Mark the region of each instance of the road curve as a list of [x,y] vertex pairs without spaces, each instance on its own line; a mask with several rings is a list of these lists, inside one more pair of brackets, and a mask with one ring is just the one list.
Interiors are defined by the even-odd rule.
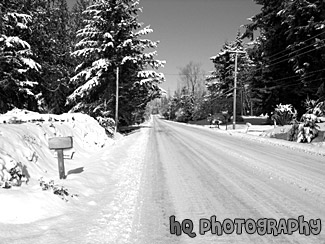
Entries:
[[[235,137],[227,134],[208,130],[167,121],[154,117],[153,123],[149,133],[149,141],[146,152],[146,159],[138,199],[138,210],[134,220],[131,237],[132,243],[318,243],[325,244],[325,230],[323,226],[318,235],[311,233],[307,236],[295,230],[292,235],[282,234],[275,236],[271,234],[248,234],[242,225],[242,234],[236,234],[236,228],[232,234],[222,233],[222,235],[213,234],[209,231],[203,234],[200,233],[200,218],[208,219],[212,216],[216,215],[216,220],[222,223],[226,219],[234,220],[238,218],[256,221],[262,218],[275,219],[278,225],[281,219],[293,218],[298,220],[298,216],[304,216],[304,221],[319,219],[325,227],[325,157],[312,155],[298,151]],[[180,236],[170,234],[170,218],[173,214],[180,223],[185,219],[191,219],[196,237],[192,238],[183,232]]]

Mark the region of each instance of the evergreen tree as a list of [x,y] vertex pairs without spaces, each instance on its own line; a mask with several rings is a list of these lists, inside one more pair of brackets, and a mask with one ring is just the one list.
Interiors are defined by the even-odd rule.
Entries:
[[23,11],[23,2],[15,0],[5,0],[0,3],[0,111],[4,112],[15,107],[20,108],[26,108],[32,110],[37,110],[36,90],[38,83],[32,78],[40,72],[41,67],[33,58],[33,54],[30,43],[26,42],[26,36],[31,32],[30,25],[32,20],[32,16]]
[[325,2],[321,0],[305,1],[287,1],[283,10],[278,13],[284,20],[283,22],[289,27],[286,33],[287,38],[291,44],[287,46],[289,63],[291,64],[294,72],[299,78],[299,83],[303,85],[303,90],[302,94],[306,99],[306,95],[312,98],[320,98],[319,94],[325,81],[324,77],[325,73],[324,65],[323,64],[325,60]]
[[153,31],[148,27],[141,29],[141,24],[137,21],[139,9],[139,2],[134,0],[107,0],[105,1],[96,1],[84,11],[85,26],[76,33],[79,40],[72,55],[78,58],[82,58],[82,62],[76,67],[76,75],[70,80],[77,87],[74,91],[68,98],[67,103],[72,106],[72,111],[83,111],[94,116],[104,112],[113,118],[115,110],[115,91],[116,71],[118,66],[120,69],[119,77],[120,85],[120,107],[119,116],[122,123],[129,124],[134,122],[135,116],[140,111],[144,111],[147,103],[151,100],[160,95],[161,91],[157,84],[165,79],[163,75],[153,70],[145,70],[149,66],[156,69],[165,63],[154,59],[156,52],[145,52],[147,48],[156,49],[158,42],[154,42],[147,39],[140,39],[141,36]]
[[210,57],[214,64],[215,68],[207,78],[206,81],[206,85],[209,92],[207,98],[207,102],[211,104],[211,109],[210,113],[219,113],[224,110],[232,111],[232,105],[233,99],[232,97],[234,85],[235,57],[234,51],[240,51],[246,53],[237,55],[237,90],[238,88],[237,96],[243,99],[237,99],[239,105],[241,104],[240,108],[246,107],[246,109],[250,108],[250,96],[251,92],[250,87],[250,74],[254,65],[248,54],[243,46],[243,41],[239,32],[237,34],[236,40],[232,42],[226,42],[220,51],[216,56]]
[[[72,9],[71,14],[71,21],[73,22],[72,26],[73,32],[76,32],[81,29],[84,28],[83,16],[82,12],[83,13],[91,3],[91,1],[89,0],[77,0]],[[76,40],[75,37],[74,40]]]
[[283,1],[271,0],[255,0],[256,3],[262,5],[261,12],[252,18],[252,23],[246,25],[247,31],[243,37],[252,37],[254,30],[259,30],[260,34],[255,41],[255,46],[252,53],[256,55],[254,59],[256,63],[255,77],[252,81],[254,96],[264,112],[272,112],[276,104],[282,103],[292,104],[300,113],[304,112],[303,104],[302,102],[307,96],[314,97],[323,82],[324,72],[323,68],[324,58],[324,41],[325,35],[324,31],[325,25],[324,19],[325,15],[324,1],[320,0],[287,0]]
[[39,91],[38,96],[39,106],[42,111],[57,113],[61,113],[65,111],[64,107],[67,95],[71,89],[68,85],[69,79],[76,63],[70,55],[74,41],[73,24],[71,21],[71,15],[67,5],[66,0],[26,0],[25,5],[26,11],[29,11],[33,17],[31,28],[31,32],[28,38],[37,61],[42,67],[42,71],[36,78],[39,84]]

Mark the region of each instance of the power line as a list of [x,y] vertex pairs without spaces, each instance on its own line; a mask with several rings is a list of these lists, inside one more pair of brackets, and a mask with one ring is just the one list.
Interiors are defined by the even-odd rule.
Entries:
[[[313,36],[308,39],[304,40],[304,42],[306,42],[313,39],[314,38],[323,34],[325,34],[325,31],[324,31],[320,33],[315,35],[316,36]],[[271,58],[278,55],[279,54],[283,53],[289,50],[286,49],[284,50],[283,50],[270,56],[269,58]]]
[[282,78],[280,79],[272,80],[272,82],[280,81],[292,78],[299,77],[300,77],[299,79],[299,80],[303,80],[303,79],[311,77],[311,74],[317,73],[323,71],[325,71],[325,67],[324,69],[316,70],[317,71],[308,72],[306,77],[301,77],[299,76],[301,75],[296,75]]
[[[325,44],[322,45],[314,49],[301,53],[295,56],[296,57],[298,57],[305,54],[309,53],[313,51],[317,51],[315,50],[325,47]],[[291,59],[293,58],[291,57],[289,58],[287,58],[283,60],[272,64],[266,65],[266,69],[267,68],[274,66],[274,65],[282,63]],[[256,71],[258,71],[263,69],[264,67],[260,68],[255,70]]]
[[[312,76],[312,74],[319,73],[317,72],[325,71],[325,68],[324,68],[322,69],[321,69],[309,72],[307,74],[305,77],[302,77],[299,75],[290,76],[274,80],[271,80],[271,82],[275,82],[284,80],[292,78],[296,78],[301,77],[297,80],[299,81],[303,81],[301,80],[306,79]],[[299,84],[301,83],[297,83],[295,84]],[[278,85],[276,86],[280,86],[282,85]],[[312,81],[314,81],[313,79]]]
[[[259,90],[263,89],[267,90],[271,90],[279,87],[284,88],[291,87],[289,86],[304,85],[300,82],[295,82],[295,83],[283,85],[277,85],[270,87],[253,88],[251,89],[253,90]],[[317,81],[321,80],[325,80],[325,78],[320,78],[316,79],[308,81],[309,82]],[[299,81],[301,81],[300,79]]]
[[[271,63],[275,61],[285,57],[293,54],[294,53],[298,52],[311,46],[313,46],[316,44],[314,43],[309,45],[308,45],[299,49],[295,50],[288,54],[282,56],[273,60],[268,61]],[[325,40],[325,39],[323,39],[319,41]]]
[[[292,52],[282,57],[277,58],[269,62],[272,62],[276,60],[280,59],[284,57],[292,54],[302,50],[308,47],[315,45],[316,44],[310,44],[310,45],[303,47]],[[325,47],[325,44],[322,45],[318,47],[314,47],[314,49],[304,52],[294,56],[295,57],[298,57],[305,54],[309,53],[313,51],[315,51],[321,48]],[[289,60],[293,58],[293,57],[288,57],[290,58],[286,58],[275,63],[267,64],[266,67],[267,68],[271,67],[278,64],[282,63]],[[320,35],[324,33],[325,33],[325,31],[321,33],[312,37],[307,40],[305,41],[307,41]],[[254,70],[256,71],[254,72],[264,69],[264,67],[262,67]],[[325,39],[321,39],[321,41],[324,40],[325,40]],[[286,51],[288,50],[284,50],[282,52]],[[271,57],[274,56],[273,54]],[[280,51],[279,53],[281,53]]]
[[[267,67],[271,67],[277,64],[278,64],[282,63],[291,59],[293,57],[283,59],[278,62],[274,63],[272,63],[273,62],[280,59],[292,54],[298,52],[307,48],[316,44],[310,44],[310,45],[303,47],[293,51],[290,53],[280,57],[274,59],[270,61],[271,63],[271,64],[267,65]],[[295,56],[296,57],[306,54],[321,48],[325,47],[325,44],[322,45],[318,47],[314,47],[314,49],[301,53]],[[299,77],[299,75],[296,75],[292,76],[286,77],[279,79],[271,81],[274,82],[288,79],[292,78]],[[311,76],[310,74],[316,73],[322,71],[324,71],[325,69],[315,71],[307,73],[307,77],[303,77],[299,79],[300,81],[305,78],[307,78]],[[180,74],[164,73],[165,76],[188,76],[185,74]],[[322,32],[304,41],[305,42],[310,40],[325,33],[325,31]],[[283,50],[283,51],[276,53],[269,57],[270,58],[271,58],[278,55],[279,54],[287,51],[289,50]],[[205,73],[201,73],[197,75],[200,75],[205,76],[209,74]],[[256,71],[262,70],[264,68],[260,68],[255,70]],[[325,40],[325,39],[321,39],[320,41]]]
[[[302,77],[297,80],[299,81],[291,84],[280,85],[276,85],[271,87],[259,88],[252,88],[252,90],[257,90],[264,89],[268,90],[273,89],[280,87],[282,88],[286,88],[291,86],[302,85],[301,81],[304,79],[309,78],[314,74],[323,71],[325,71],[325,68],[319,70],[313,71],[309,73],[308,73],[306,77]],[[234,90],[234,88],[231,88],[223,92],[216,97],[211,100],[212,101],[217,99],[228,94]],[[274,82],[279,81],[291,78],[299,77],[299,75],[295,75],[295,76],[284,77],[284,78],[273,80],[271,81]],[[311,82],[325,79],[325,78],[317,78],[319,79],[310,80],[307,82]],[[238,88],[241,89],[243,88]]]
[[[272,63],[273,62],[277,60],[285,57],[294,53],[298,52],[311,46],[316,45],[314,44],[310,44],[310,45],[303,47],[293,51],[290,53],[274,59],[269,61],[271,64],[267,65],[269,67],[283,62],[292,59],[290,58],[286,58],[275,63]],[[165,73],[162,73],[166,76],[187,76],[187,74],[166,73]],[[296,55],[295,57],[297,57],[310,52],[316,50],[325,46],[325,44],[319,47],[315,47],[315,49]],[[305,42],[310,40],[322,34],[325,34],[325,31],[324,31],[304,41]],[[284,50],[280,52],[269,57],[270,58],[284,52],[288,51],[289,50]],[[201,74],[196,74],[199,75],[209,75],[205,73],[199,73]],[[325,40],[325,39],[321,39],[320,41]],[[260,69],[256,69],[258,70],[262,69],[261,67]]]
[[[312,50],[307,51],[299,54],[294,57],[298,57],[302,55],[306,54],[310,52],[315,51],[318,49],[325,47],[325,44],[323,44],[323,45]],[[281,61],[273,64],[268,65],[268,67],[272,66],[276,64],[282,63],[282,62],[290,60],[292,58],[288,58],[286,59]]]

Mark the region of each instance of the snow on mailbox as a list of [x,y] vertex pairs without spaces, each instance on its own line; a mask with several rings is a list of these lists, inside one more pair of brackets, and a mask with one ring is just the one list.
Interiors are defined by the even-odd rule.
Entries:
[[67,137],[57,137],[49,138],[49,142],[48,140],[49,145],[49,149],[53,149],[57,151],[58,159],[58,163],[59,175],[60,179],[64,179],[65,177],[64,159],[63,154],[63,150],[65,149],[69,149],[73,147],[73,141],[71,136]]

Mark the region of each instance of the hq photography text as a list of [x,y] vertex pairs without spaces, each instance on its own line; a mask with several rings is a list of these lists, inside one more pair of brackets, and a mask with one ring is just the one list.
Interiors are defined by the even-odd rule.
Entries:
[[[201,218],[199,221],[199,234],[202,235],[209,233],[220,236],[226,234],[234,234],[241,235],[244,231],[248,234],[269,235],[277,236],[282,234],[291,235],[296,232],[302,235],[308,236],[311,235],[316,235],[320,234],[322,227],[320,219],[311,219],[308,221],[305,220],[303,215],[299,216],[297,219],[291,218],[286,219],[282,218],[278,220],[271,218],[261,218],[257,220],[250,219],[235,218],[234,220],[230,219],[225,219],[222,221],[217,220],[216,216],[214,215],[209,218],[211,219]],[[193,221],[189,219],[185,219],[182,221],[177,221],[174,215],[169,217],[170,227],[170,233],[179,236],[183,233],[187,235],[192,238],[198,236],[194,230],[194,225]]]

